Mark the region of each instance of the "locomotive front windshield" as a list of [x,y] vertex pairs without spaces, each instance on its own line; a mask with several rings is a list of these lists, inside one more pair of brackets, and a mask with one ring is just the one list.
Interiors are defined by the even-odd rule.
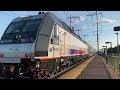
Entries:
[[37,33],[40,26],[40,24],[42,20],[43,19],[37,19],[33,20],[26,20],[18,22],[14,22],[10,24],[3,35],[1,39],[1,43],[31,43],[35,40],[36,36]]

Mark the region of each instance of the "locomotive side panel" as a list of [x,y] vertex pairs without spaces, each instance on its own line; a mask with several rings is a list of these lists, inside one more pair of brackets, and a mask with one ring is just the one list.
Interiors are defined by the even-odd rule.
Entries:
[[60,40],[60,44],[59,45],[62,50],[59,52],[63,53],[61,55],[69,56],[70,55],[76,54],[80,55],[81,53],[81,55],[88,54],[88,49],[87,45],[75,37],[70,33],[66,30],[59,26],[59,30],[60,36],[59,35],[60,39],[59,42]]
[[[61,27],[62,26],[57,25],[57,29],[58,31],[56,32],[59,32],[58,37],[59,35],[59,40],[58,38],[59,44],[58,45],[52,44],[51,45],[51,41],[50,39],[48,50],[48,57],[56,57],[65,56],[78,55],[76,54],[80,55],[84,55],[88,54],[88,49],[87,45],[75,37],[70,33]],[[54,29],[51,31],[53,31],[51,35],[51,39],[52,37],[53,39],[53,43],[54,41],[53,35],[54,37]]]
[[46,15],[42,25],[39,32],[38,33],[37,39],[35,47],[35,57],[46,56],[48,56],[48,48],[50,37],[52,30],[54,22],[49,15]]

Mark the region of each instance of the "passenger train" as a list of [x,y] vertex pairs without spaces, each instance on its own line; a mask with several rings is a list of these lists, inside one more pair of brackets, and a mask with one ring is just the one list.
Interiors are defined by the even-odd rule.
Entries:
[[38,15],[30,16],[23,16],[13,19],[6,29],[1,38],[0,45],[0,75],[5,78],[7,79],[12,78],[14,79],[21,78],[40,79],[44,79],[49,77],[52,75],[56,74],[69,67],[82,60],[84,60],[88,58],[93,55],[92,50],[94,49],[90,49],[89,45],[81,39],[81,37],[76,34],[75,34],[74,30],[73,30],[56,16],[52,13],[48,12],[45,13],[40,11]]

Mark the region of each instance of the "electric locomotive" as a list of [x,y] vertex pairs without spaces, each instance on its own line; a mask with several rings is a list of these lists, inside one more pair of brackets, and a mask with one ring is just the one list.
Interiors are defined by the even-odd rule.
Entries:
[[59,72],[84,59],[89,57],[88,46],[81,38],[81,37],[75,34],[74,30],[73,30],[56,16],[52,13],[49,12],[45,13],[39,13],[38,15],[30,16],[26,16],[18,17],[12,20],[6,29],[1,38],[0,45],[0,71],[1,75],[7,78],[34,78],[38,79],[50,77],[50,76]]

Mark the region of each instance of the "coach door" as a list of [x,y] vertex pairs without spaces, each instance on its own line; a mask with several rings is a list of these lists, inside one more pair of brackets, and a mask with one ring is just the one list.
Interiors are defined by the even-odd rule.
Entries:
[[60,50],[60,55],[63,56],[65,55],[65,50],[66,46],[65,48],[66,37],[66,33],[63,29],[63,28],[60,27],[59,34],[59,42],[60,42],[59,46]]

